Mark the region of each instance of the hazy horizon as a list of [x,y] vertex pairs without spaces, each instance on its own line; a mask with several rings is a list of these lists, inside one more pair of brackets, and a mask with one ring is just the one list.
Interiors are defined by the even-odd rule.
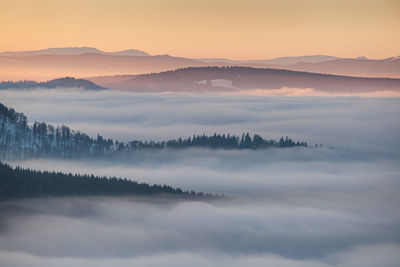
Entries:
[[[269,57],[259,58],[261,57],[255,57],[251,58],[247,57],[242,58],[226,57],[220,57],[204,56],[200,57],[192,56],[183,56],[179,54],[168,54],[162,51],[154,54],[149,54],[149,56],[157,56],[166,55],[174,57],[184,57],[197,60],[206,59],[211,59],[215,60],[224,59],[228,60],[237,61],[253,61],[268,60],[290,58],[312,57],[315,56],[328,56],[338,58],[351,58],[356,59],[358,58],[374,60],[381,60],[391,58],[395,58],[400,56],[400,49],[399,52],[394,54],[381,57],[367,57],[364,55],[360,55],[358,54],[350,56],[341,56],[334,54],[320,54],[316,53],[302,54],[290,54],[273,55]],[[22,48],[18,50],[4,50],[0,51],[0,54],[5,53],[11,53],[34,52],[48,50],[46,54],[51,54],[52,49],[81,49],[88,48],[96,50],[91,51],[72,54],[70,55],[77,55],[85,53],[96,53],[101,52],[108,53],[112,56],[112,53],[134,50],[147,53],[146,49],[139,49],[135,47],[121,48],[115,48],[112,50],[102,49],[98,47],[94,46],[89,46],[81,45],[77,44],[77,45],[68,46],[48,47],[39,47],[34,49]],[[63,54],[61,51],[57,53],[61,55]]]

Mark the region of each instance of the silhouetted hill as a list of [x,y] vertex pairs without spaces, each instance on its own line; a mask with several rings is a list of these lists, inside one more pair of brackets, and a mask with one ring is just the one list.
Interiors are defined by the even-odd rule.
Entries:
[[12,168],[8,165],[0,162],[0,200],[5,200],[9,199],[54,196],[143,196],[166,195],[189,198],[217,198],[214,195],[201,193],[191,192],[165,185],[152,185],[115,177],[99,177],[91,175],[66,174],[61,172],[37,171],[28,169],[16,168]]
[[46,82],[26,81],[20,81],[14,82],[12,81],[0,82],[0,89],[23,89],[42,88],[46,88],[50,89],[57,88],[78,88],[90,90],[100,90],[106,88],[99,86],[92,82],[84,79],[77,79],[70,77],[66,77],[64,78],[60,78],[52,80]]
[[192,67],[157,73],[153,73],[133,76],[129,80],[126,76],[123,81],[115,84],[109,83],[110,88],[127,89],[138,91],[190,91],[194,92],[203,91],[235,91],[257,89],[279,89],[284,87],[297,88],[313,88],[321,91],[350,93],[382,91],[386,90],[393,91],[400,91],[400,79],[382,78],[373,78],[355,77],[303,72],[278,69],[274,69],[243,67],[234,66],[232,67]]

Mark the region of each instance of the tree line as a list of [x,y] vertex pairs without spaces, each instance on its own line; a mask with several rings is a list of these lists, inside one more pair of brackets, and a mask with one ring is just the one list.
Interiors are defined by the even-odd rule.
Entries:
[[91,175],[67,174],[59,172],[40,171],[28,169],[24,169],[19,167],[13,168],[6,164],[0,162],[0,200],[19,198],[24,198],[48,196],[136,196],[159,195],[168,195],[191,198],[217,198],[221,196],[191,191],[184,191],[179,188],[175,188],[165,185],[151,185],[144,183],[140,183],[131,180],[113,177],[108,178]]
[[17,159],[26,158],[34,156],[52,156],[65,158],[88,157],[102,157],[142,150],[176,149],[191,148],[234,149],[261,149],[273,147],[282,148],[300,146],[308,146],[307,142],[296,142],[288,137],[282,137],[278,140],[268,140],[257,134],[251,136],[248,132],[241,135],[241,137],[229,134],[195,135],[193,137],[173,139],[166,141],[148,141],[134,140],[127,142],[121,142],[117,140],[107,139],[98,134],[96,138],[91,137],[86,134],[79,131],[75,131],[64,125],[55,127],[44,122],[36,122],[31,126],[28,125],[26,116],[22,113],[17,112],[13,109],[0,104],[0,158],[5,159]]
[[63,78],[59,78],[51,80],[44,82],[38,82],[29,80],[11,81],[6,81],[0,82],[0,89],[31,89],[40,88],[53,89],[58,87],[65,88],[82,88],[86,89],[95,90],[106,89],[88,80],[82,79],[76,79],[72,77],[65,77]]

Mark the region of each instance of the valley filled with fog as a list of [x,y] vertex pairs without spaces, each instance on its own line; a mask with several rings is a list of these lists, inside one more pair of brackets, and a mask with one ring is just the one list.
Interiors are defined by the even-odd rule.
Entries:
[[185,189],[227,195],[224,199],[197,201],[157,198],[110,197],[40,198],[32,200],[17,200],[0,203],[0,265],[31,266],[143,266],[398,266],[400,251],[400,165],[400,119],[400,100],[396,98],[326,97],[278,97],[254,95],[192,94],[142,94],[116,91],[40,90],[24,91],[2,90],[0,96],[3,104],[27,115],[31,124],[36,120],[57,125],[63,124],[94,137],[98,135],[123,141],[136,140],[162,140],[197,135],[257,133],[266,138],[278,139],[286,136],[309,143],[308,147],[230,150],[226,149],[168,149],[156,151],[136,151],[122,159],[57,159],[41,158],[6,162],[11,165],[35,169],[121,177],[152,184],[165,184]]

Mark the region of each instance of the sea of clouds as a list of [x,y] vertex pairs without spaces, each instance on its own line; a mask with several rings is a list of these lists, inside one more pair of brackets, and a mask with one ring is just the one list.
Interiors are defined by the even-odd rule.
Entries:
[[[26,114],[29,119],[67,125],[95,137],[98,133],[106,137],[127,141],[132,139],[159,140],[202,134],[223,133],[240,134],[245,131],[259,133],[268,139],[287,135],[297,140],[308,142],[312,146],[286,149],[248,150],[214,150],[206,149],[164,150],[156,152],[138,152],[123,160],[62,160],[36,159],[9,163],[30,168],[123,177],[149,183],[168,184],[186,189],[225,194],[230,197],[223,200],[205,202],[155,198],[50,198],[4,202],[0,204],[0,266],[300,266],[397,266],[400,261],[400,169],[399,164],[400,100],[395,98],[323,97],[283,97],[236,95],[135,94],[124,92],[101,92],[36,90],[23,92],[1,91],[0,98],[2,103]],[[316,148],[315,143],[325,146]]]
[[309,142],[346,147],[369,147],[382,148],[385,143],[390,147],[398,148],[400,144],[397,134],[400,129],[398,115],[400,111],[399,98],[322,97],[276,97],[264,96],[201,94],[140,94],[117,91],[84,91],[72,90],[0,90],[0,100],[4,104],[26,114],[31,121],[43,121],[57,125],[64,124],[95,137],[98,133],[106,137],[126,141],[134,139],[151,140],[163,140],[171,138],[186,137],[196,134],[230,133],[239,135],[246,131],[262,134],[266,138],[278,138],[286,135]]

